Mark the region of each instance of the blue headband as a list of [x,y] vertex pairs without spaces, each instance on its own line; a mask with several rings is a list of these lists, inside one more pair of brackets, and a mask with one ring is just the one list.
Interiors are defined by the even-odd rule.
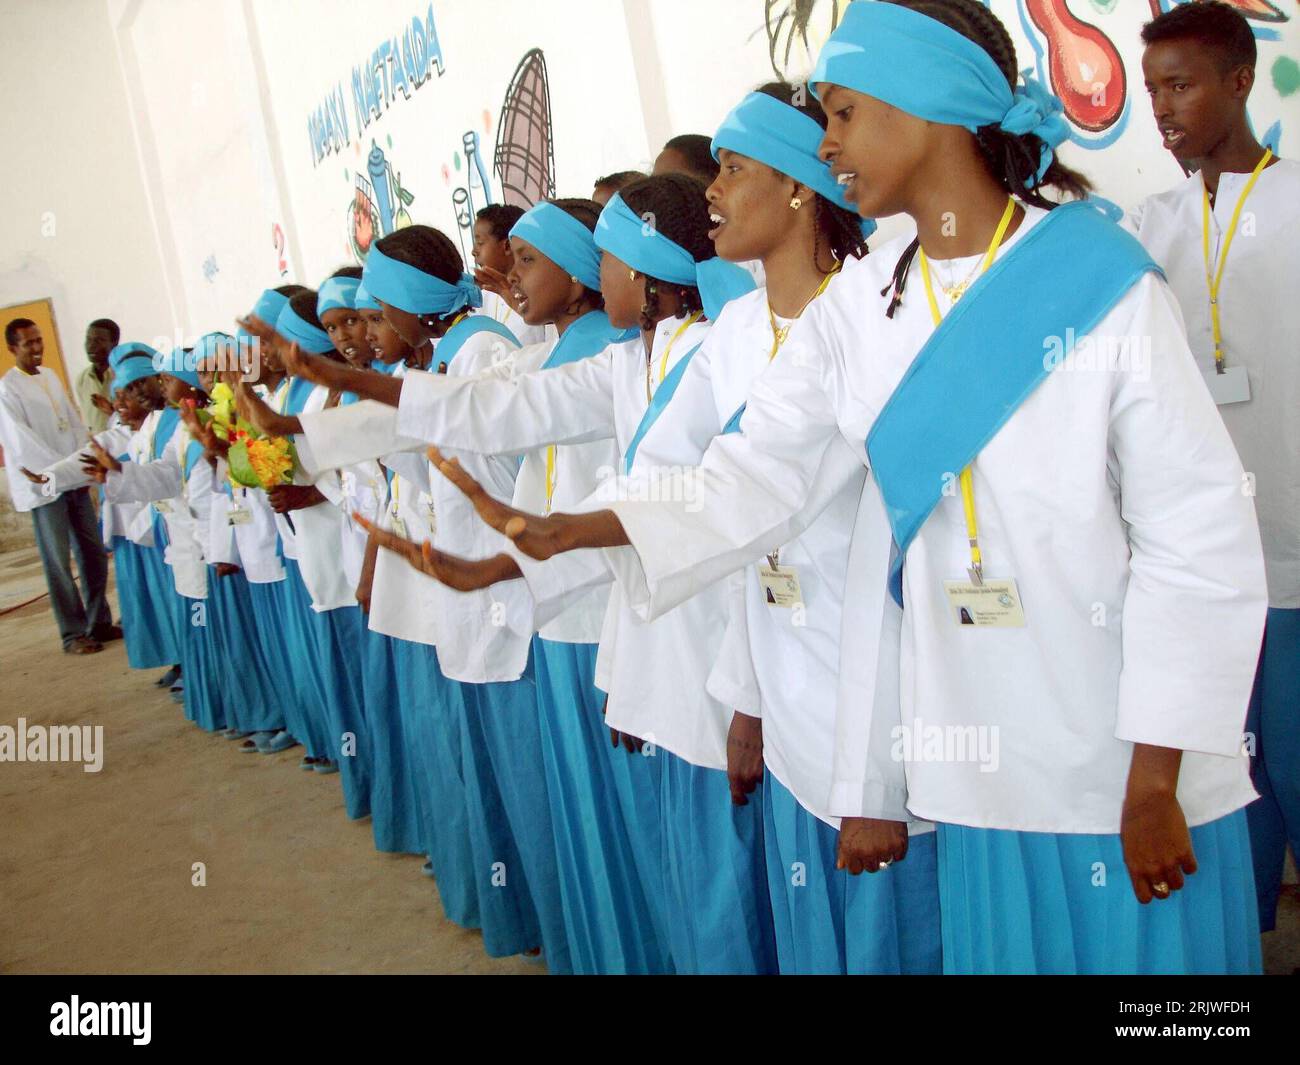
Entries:
[[524,214],[509,231],[509,237],[516,237],[529,243],[558,266],[590,289],[600,291],[600,251],[596,246],[592,232],[577,219],[552,203],[540,202]]
[[307,322],[295,312],[290,304],[286,303],[275,322],[275,331],[283,338],[298,345],[302,349],[313,354],[321,354],[335,349],[333,343],[324,330]]
[[356,309],[355,294],[360,285],[360,279],[346,276],[327,278],[319,287],[316,311],[319,316],[332,309]]
[[[765,164],[807,186],[829,202],[852,213],[857,213],[844,197],[844,189],[834,180],[827,165],[818,158],[818,150],[825,132],[816,121],[796,108],[764,93],[750,92],[726,117],[712,140],[711,150],[715,161],[723,149],[735,152]],[[876,222],[865,218],[861,223],[864,239],[876,231]]]
[[595,244],[640,272],[669,283],[695,287],[699,290],[705,315],[715,321],[725,303],[756,288],[752,275],[740,267],[717,257],[697,263],[691,254],[635,214],[617,192],[607,203],[598,220],[595,235]]
[[992,124],[1013,135],[1034,134],[1044,142],[1037,176],[1040,181],[1054,158],[1053,151],[1069,134],[1061,102],[1026,71],[1022,73],[1024,84],[1013,91],[991,56],[976,43],[931,17],[894,4],[857,2],[849,4],[840,23],[823,47],[809,81],[816,93],[818,84],[833,84],[861,92],[915,116],[933,122],[961,126],[972,132]]
[[363,281],[359,284],[357,289],[354,294],[354,304],[357,310],[368,309],[377,311],[381,310],[380,304],[370,293]]
[[199,354],[197,348],[187,353],[181,347],[174,347],[165,353],[157,353],[152,360],[152,365],[155,372],[165,374],[181,380],[191,387],[206,392],[199,380],[197,372],[195,368],[199,360]]
[[388,257],[375,245],[369,250],[364,267],[363,282],[372,297],[412,314],[445,316],[468,307],[476,308],[482,305],[482,292],[470,274],[463,274],[455,284],[450,284],[416,267]]
[[110,388],[110,396],[116,396],[118,391],[127,387],[134,382],[157,374],[151,356],[142,351],[124,354],[114,369],[113,379]]
[[272,289],[266,289],[259,297],[249,315],[256,317],[269,326],[274,328],[280,312],[289,303],[289,297]]
[[109,367],[115,369],[126,358],[134,354],[144,355],[151,359],[157,354],[156,350],[148,345],[138,342],[126,342],[115,346],[110,352],[108,358]]

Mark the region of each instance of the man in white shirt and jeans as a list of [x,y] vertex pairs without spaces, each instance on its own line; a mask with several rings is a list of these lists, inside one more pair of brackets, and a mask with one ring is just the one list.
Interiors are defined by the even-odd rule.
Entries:
[[[89,434],[57,375],[41,366],[44,342],[37,324],[21,317],[6,324],[5,341],[17,364],[0,379],[0,442],[10,474],[9,487],[15,510],[31,513],[54,614],[66,653],[87,654],[102,650],[103,641],[121,637],[121,630],[113,624],[106,597],[107,557],[98,533],[96,517],[87,488],[78,488],[47,498],[35,482],[40,472],[87,444]],[[70,547],[83,582],[79,591],[70,566]]]

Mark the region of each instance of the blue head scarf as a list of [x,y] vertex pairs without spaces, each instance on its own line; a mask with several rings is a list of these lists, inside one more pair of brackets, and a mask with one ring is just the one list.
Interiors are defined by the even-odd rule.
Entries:
[[362,280],[354,294],[354,307],[359,310],[364,309],[379,311],[381,307],[378,301],[370,293]]
[[133,355],[142,355],[152,359],[159,353],[149,345],[138,342],[127,342],[118,344],[110,352],[108,358],[108,364],[110,368],[115,370],[123,360]]
[[259,297],[250,313],[250,317],[256,317],[270,327],[274,329],[280,312],[289,303],[289,297],[272,289],[266,289]]
[[326,278],[319,288],[316,308],[318,317],[330,309],[356,309],[356,292],[360,285],[360,279],[346,276]]
[[1034,134],[1044,142],[1036,179],[1041,180],[1054,158],[1054,150],[1069,134],[1061,102],[1027,71],[1022,73],[1023,84],[1012,91],[999,67],[981,46],[931,17],[894,4],[858,1],[849,5],[842,20],[823,47],[809,81],[816,93],[819,84],[835,84],[868,95],[917,117],[934,122],[961,126],[972,132],[992,124],[1013,135]]
[[120,390],[137,381],[157,374],[151,356],[140,351],[123,355],[114,369],[112,382],[110,388],[110,395],[115,397]]
[[595,244],[642,273],[669,283],[696,287],[699,291],[706,316],[713,321],[727,302],[756,288],[752,276],[740,266],[715,257],[698,263],[689,252],[659,232],[657,228],[640,218],[623,200],[618,193],[608,201],[600,216],[595,233]]
[[[750,92],[726,117],[712,139],[711,151],[715,161],[723,149],[735,152],[765,164],[807,186],[829,202],[856,214],[844,196],[844,189],[833,179],[828,166],[820,160],[817,153],[825,131],[814,119],[792,106],[764,93]],[[864,219],[861,224],[864,240],[877,229],[875,220]]]
[[325,331],[305,320],[295,312],[287,301],[275,322],[275,331],[286,340],[295,343],[303,350],[313,354],[321,354],[335,349],[333,343]]
[[151,362],[155,371],[180,379],[193,388],[206,392],[199,380],[196,367],[200,357],[197,347],[188,352],[179,347],[175,347],[164,353],[157,353]]
[[577,219],[552,203],[540,202],[524,214],[510,230],[509,236],[526,241],[589,289],[600,291],[600,254],[591,231]]
[[450,284],[414,266],[389,257],[375,244],[368,253],[363,272],[363,283],[371,297],[413,314],[446,316],[466,308],[482,307],[482,291],[469,273],[463,273],[456,283]]

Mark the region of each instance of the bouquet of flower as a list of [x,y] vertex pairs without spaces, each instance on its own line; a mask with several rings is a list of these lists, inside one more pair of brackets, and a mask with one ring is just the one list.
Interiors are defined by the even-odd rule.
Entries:
[[238,416],[234,392],[227,384],[219,382],[212,387],[208,409],[197,411],[202,424],[210,427],[215,435],[229,445],[226,455],[231,482],[241,486],[268,489],[277,485],[292,483],[296,454],[292,441],[285,437],[274,437],[263,434],[255,426]]

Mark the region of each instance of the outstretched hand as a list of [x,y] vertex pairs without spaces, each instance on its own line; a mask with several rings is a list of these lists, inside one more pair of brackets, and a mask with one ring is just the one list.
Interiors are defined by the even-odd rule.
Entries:
[[504,554],[481,560],[467,560],[435,549],[429,541],[419,543],[378,526],[357,513],[353,513],[353,520],[368,532],[378,545],[405,558],[412,567],[454,590],[464,592],[482,589],[501,581],[518,578],[521,574],[515,561]]
[[20,471],[31,483],[39,485],[45,484],[48,480],[48,476],[34,473],[25,467],[20,467]]
[[574,542],[569,534],[580,529],[581,523],[590,516],[554,514],[544,517],[521,511],[495,499],[464,469],[457,458],[446,459],[436,446],[427,449],[428,458],[471,502],[481,519],[490,526],[514,541],[521,551],[535,559],[544,560],[575,547],[590,546],[580,542]]

